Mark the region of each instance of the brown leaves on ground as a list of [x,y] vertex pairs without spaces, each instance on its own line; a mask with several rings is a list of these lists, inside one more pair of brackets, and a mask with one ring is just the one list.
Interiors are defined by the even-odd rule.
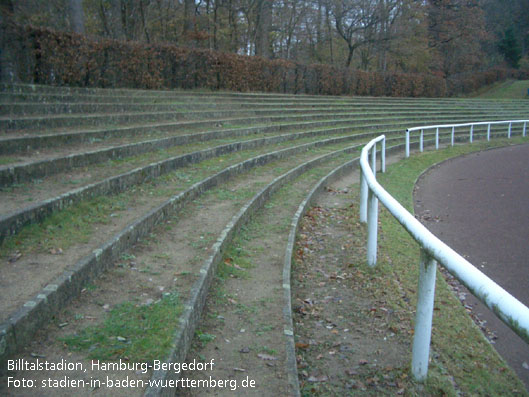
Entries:
[[[407,387],[408,356],[410,351],[408,330],[410,325],[408,314],[389,306],[385,296],[388,282],[362,266],[365,257],[363,228],[358,226],[355,207],[333,208],[315,207],[308,211],[300,227],[295,254],[293,297],[293,308],[295,325],[297,361],[302,391],[316,395],[374,394],[402,395]],[[330,194],[337,193],[331,189]]]

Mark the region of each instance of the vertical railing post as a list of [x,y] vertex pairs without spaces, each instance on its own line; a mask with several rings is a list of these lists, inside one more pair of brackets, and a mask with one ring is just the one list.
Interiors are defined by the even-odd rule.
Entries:
[[385,135],[383,139],[382,138],[381,153],[381,172],[384,173],[385,173],[386,167],[386,157],[385,153],[386,149],[386,146]]
[[408,158],[410,154],[410,132],[407,128],[406,130],[405,139],[405,157]]
[[487,141],[490,141],[491,125],[490,122],[488,125],[487,132]]
[[424,139],[423,137],[424,133],[422,128],[420,131],[420,152],[423,152],[423,141]]
[[522,136],[525,137],[526,135],[526,126],[527,122],[524,122],[523,127],[523,132]]
[[420,269],[418,291],[418,298],[414,334],[411,371],[414,379],[420,382],[425,380],[427,375],[428,370],[429,352],[431,337],[432,320],[434,304],[435,286],[436,271],[437,263],[428,253],[421,249]]
[[377,240],[378,218],[378,199],[373,191],[369,189],[368,199],[367,232],[367,262],[369,266],[375,266],[377,259]]
[[435,143],[435,149],[438,150],[439,148],[439,129],[437,126],[436,130]]
[[360,222],[365,223],[367,222],[367,212],[368,192],[368,187],[367,182],[366,180],[361,166],[360,168],[360,211],[359,218]]
[[452,126],[451,135],[451,146],[454,146],[455,132],[455,126]]
[[[378,199],[375,194],[371,189],[368,189],[368,199],[367,222],[367,262],[369,266],[375,266],[377,258],[377,240],[378,218]],[[376,175],[376,144],[372,147],[371,167],[374,175]]]
[[508,135],[509,140],[511,137],[512,126],[512,122],[509,122]]
[[470,135],[469,139],[470,143],[473,143],[473,132],[474,126],[475,125],[471,124],[470,131]]
[[376,143],[372,146],[371,157],[371,168],[374,176],[376,176],[376,158],[377,160],[376,153]]

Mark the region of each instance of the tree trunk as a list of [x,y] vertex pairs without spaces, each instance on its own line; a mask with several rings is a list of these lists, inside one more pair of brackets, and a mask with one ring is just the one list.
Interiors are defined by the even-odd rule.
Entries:
[[238,34],[237,23],[236,12],[233,7],[232,0],[229,0],[228,5],[228,19],[230,27],[229,32],[229,36],[230,40],[229,47],[231,52],[236,53],[238,52]]
[[184,7],[183,34],[183,40],[187,45],[191,45],[191,35],[194,30],[194,22],[195,14],[194,16],[195,8],[195,0],[184,0]]
[[5,82],[18,82],[19,80],[17,70],[16,49],[10,39],[8,34],[6,34],[7,23],[10,19],[14,11],[13,5],[11,0],[0,0],[0,24],[1,28],[0,33],[0,81]]
[[111,30],[110,32],[108,21],[103,2],[103,0],[99,0],[99,14],[103,26],[104,36],[108,37],[112,37]]
[[122,5],[122,0],[112,0],[111,7],[111,22],[110,24],[113,35],[113,37],[120,40],[125,38],[123,26]]
[[218,50],[218,42],[217,38],[218,24],[218,2],[219,1],[215,0],[214,5],[214,9],[213,28],[213,48],[214,50]]
[[257,13],[256,38],[255,45],[255,55],[260,56],[267,58],[271,58],[270,39],[270,35],[272,15],[272,11],[273,1],[264,0],[260,0],[258,4]]
[[84,13],[82,4],[82,0],[69,0],[69,16],[70,26],[72,30],[76,33],[83,34],[85,33],[84,20]]
[[348,46],[348,54],[345,67],[346,66],[348,68],[350,67],[352,60],[355,48],[356,47]]
[[140,0],[139,4],[142,27],[144,33],[145,39],[147,43],[150,43],[150,36],[148,32],[146,23],[145,6],[143,2],[145,0]]
[[333,40],[333,31],[332,27],[330,14],[330,10],[328,5],[325,5],[326,21],[327,28],[328,32],[328,36],[330,57],[330,64],[334,64]]

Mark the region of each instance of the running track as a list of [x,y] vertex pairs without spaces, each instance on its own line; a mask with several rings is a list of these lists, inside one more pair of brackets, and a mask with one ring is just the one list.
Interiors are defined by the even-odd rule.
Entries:
[[[479,152],[449,160],[428,170],[417,182],[415,194],[415,211],[426,227],[524,304],[529,307],[529,144],[508,147]],[[529,390],[529,347],[482,304],[471,295],[467,295],[465,304],[473,307],[473,311],[499,336],[494,346],[516,372]]]

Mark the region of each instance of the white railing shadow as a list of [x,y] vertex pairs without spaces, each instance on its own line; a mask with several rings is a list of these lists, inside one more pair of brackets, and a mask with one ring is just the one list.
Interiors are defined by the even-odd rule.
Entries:
[[[360,159],[360,178],[361,184],[360,221],[367,224],[367,264],[375,267],[377,259],[377,243],[378,199],[415,240],[420,245],[420,268],[417,309],[416,313],[411,370],[413,377],[418,381],[424,381],[427,376],[434,301],[436,269],[437,263],[441,265],[470,290],[470,292],[486,305],[507,325],[527,343],[529,343],[529,309],[434,235],[411,214],[376,181],[376,143],[382,142],[381,154],[382,158],[382,171],[385,172],[385,137],[383,135],[372,140],[363,148]],[[409,131],[422,130],[436,128],[438,137],[438,128],[450,128],[462,125],[452,125],[420,127],[406,130],[406,151],[409,156]],[[495,122],[497,123],[509,123],[509,138],[510,136],[512,123],[523,122],[523,136],[525,136],[526,121]],[[481,124],[488,125],[488,138],[490,138],[490,125],[495,123],[471,123],[463,125],[471,127],[471,135],[474,126]],[[368,159],[371,154],[371,167]]]

